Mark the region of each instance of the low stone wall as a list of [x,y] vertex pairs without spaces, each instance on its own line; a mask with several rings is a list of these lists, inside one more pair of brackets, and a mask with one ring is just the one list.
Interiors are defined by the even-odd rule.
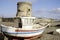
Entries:
[[0,22],[0,26],[2,24],[8,26],[18,27],[18,23],[14,22]]

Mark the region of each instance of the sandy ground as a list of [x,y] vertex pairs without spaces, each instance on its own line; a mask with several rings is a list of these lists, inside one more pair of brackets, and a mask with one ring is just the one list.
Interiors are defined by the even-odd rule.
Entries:
[[[60,40],[60,34],[55,31],[57,28],[60,28],[58,27],[50,27],[46,28],[46,29],[41,37],[34,39],[35,40]],[[0,40],[4,40],[3,36],[1,34],[0,36]]]

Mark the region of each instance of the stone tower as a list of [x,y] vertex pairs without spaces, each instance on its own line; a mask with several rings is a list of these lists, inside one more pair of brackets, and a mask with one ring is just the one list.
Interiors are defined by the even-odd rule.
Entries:
[[30,17],[32,12],[32,4],[28,2],[18,2],[17,5],[17,12],[16,17]]

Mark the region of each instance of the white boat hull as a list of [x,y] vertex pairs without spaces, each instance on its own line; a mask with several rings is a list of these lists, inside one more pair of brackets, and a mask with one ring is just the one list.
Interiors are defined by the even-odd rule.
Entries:
[[4,32],[6,34],[11,36],[22,37],[33,37],[39,35],[40,35],[44,32],[42,30],[41,32],[33,33],[16,33]]
[[40,35],[44,32],[45,28],[45,26],[43,29],[43,27],[39,29],[26,30],[20,29],[21,28],[16,28],[12,27],[2,26],[2,32],[3,32],[8,35],[19,37],[30,37]]
[[57,31],[60,35],[60,29],[56,29],[56,33]]

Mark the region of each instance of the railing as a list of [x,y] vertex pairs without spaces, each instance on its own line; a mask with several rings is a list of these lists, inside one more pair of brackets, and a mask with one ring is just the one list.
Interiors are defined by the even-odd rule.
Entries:
[[34,20],[35,20],[35,17],[21,17],[22,24],[22,28],[25,29],[32,29]]
[[35,17],[21,17],[22,22],[22,26],[28,26],[28,25],[32,26],[35,19]]

